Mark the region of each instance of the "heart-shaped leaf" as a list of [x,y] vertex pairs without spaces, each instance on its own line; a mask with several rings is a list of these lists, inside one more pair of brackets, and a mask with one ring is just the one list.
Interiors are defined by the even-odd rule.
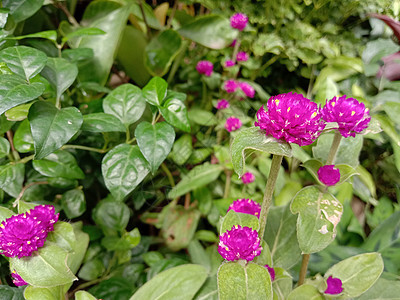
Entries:
[[92,113],[94,114],[83,115],[83,122],[81,130],[85,131],[94,132],[125,132],[126,130],[124,126],[118,118],[113,115],[104,113]]
[[44,2],[44,0],[3,0],[2,3],[2,7],[10,9],[10,12],[13,17],[15,22],[17,23],[22,21],[30,17],[36,13],[42,6]]
[[22,185],[24,180],[25,168],[24,164],[9,164],[4,165],[0,166],[0,188],[12,196],[16,198],[22,189]]
[[154,175],[155,172],[168,155],[170,153],[175,137],[175,132],[173,128],[168,123],[164,122],[153,124],[146,122],[141,122],[137,127],[135,131],[135,136],[140,150],[150,165],[151,171]]
[[182,101],[182,94],[186,99],[186,95],[179,93],[169,93],[163,105],[159,108],[162,115],[167,122],[172,125],[186,132],[190,132],[191,128],[189,123],[187,110],[185,105]]
[[2,158],[8,155],[10,150],[10,145],[7,139],[0,137],[0,158]]
[[13,142],[14,140],[14,145],[17,151],[21,153],[25,153],[29,152],[34,151],[34,143],[33,138],[31,132],[29,121],[27,119],[22,122],[21,122],[14,135]]
[[63,194],[61,200],[61,204],[66,215],[69,219],[72,219],[81,216],[86,210],[86,205],[85,196],[82,190],[78,189],[72,189],[74,190],[70,190]]
[[126,144],[121,144],[114,148],[104,156],[102,163],[102,172],[104,179],[106,185],[115,199],[121,201],[135,189],[140,184],[150,171],[150,166],[140,151],[139,147]]
[[160,77],[153,77],[143,89],[142,88],[143,95],[148,103],[156,106],[160,106],[163,102],[163,101],[167,94],[167,90],[168,84],[165,80]]
[[73,135],[80,129],[82,122],[82,116],[78,109],[74,107],[63,108],[59,110],[53,104],[42,101],[38,101],[31,106],[28,117],[34,142],[35,150],[35,159],[42,159],[68,142]]

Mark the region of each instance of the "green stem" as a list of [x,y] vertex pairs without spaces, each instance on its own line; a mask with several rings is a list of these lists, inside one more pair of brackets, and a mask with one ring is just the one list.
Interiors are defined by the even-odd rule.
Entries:
[[60,148],[64,150],[67,149],[76,149],[90,151],[100,153],[105,153],[109,151],[109,149],[100,149],[86,146],[80,145],[65,145]]
[[57,95],[56,100],[55,106],[59,109],[61,109],[61,105],[60,96],[59,98]]
[[267,217],[270,205],[271,205],[273,193],[281,164],[283,157],[282,155],[273,155],[271,166],[265,190],[260,216],[260,227],[259,236],[262,241],[263,239],[264,233],[267,220]]
[[225,185],[224,194],[223,198],[225,199],[229,197],[229,195],[231,180],[232,172],[230,170],[226,170],[225,172],[226,176],[226,180]]
[[232,55],[232,59],[236,64],[236,58],[240,45],[240,32],[236,40],[236,41]]
[[130,139],[130,130],[129,125],[126,130],[126,142],[127,144]]
[[147,35],[148,39],[151,39],[151,29],[147,22],[147,21],[144,10],[142,0],[138,0],[138,3],[142,14],[143,22],[145,23],[147,31]]
[[331,147],[326,163],[326,165],[330,165],[334,164],[334,163],[338,149],[339,148],[342,136],[339,131],[335,131],[335,132]]
[[162,169],[165,173],[166,174],[170,184],[173,187],[175,187],[175,183],[172,175],[170,171],[164,162],[163,164],[162,162],[161,167]]
[[189,45],[189,41],[185,40],[184,42],[183,40],[179,53],[174,61],[173,65],[172,66],[167,79],[167,83],[170,84],[172,81],[178,69],[181,64],[182,59],[185,57],[186,51]]
[[252,73],[251,80],[254,81],[260,73],[264,71],[267,67],[271,65],[278,60],[280,56],[278,54],[270,59],[256,71]]
[[308,261],[309,263],[310,254],[303,254],[303,257],[300,272],[299,277],[298,286],[302,285],[304,282],[307,271]]
[[16,163],[25,163],[31,160],[33,160],[34,156],[35,155],[32,155],[25,157],[17,161],[14,162]]

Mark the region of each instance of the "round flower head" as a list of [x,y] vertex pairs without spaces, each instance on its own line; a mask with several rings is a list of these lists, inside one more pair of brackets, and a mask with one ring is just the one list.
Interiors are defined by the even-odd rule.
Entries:
[[240,213],[250,214],[255,216],[259,218],[260,214],[261,208],[260,204],[250,199],[238,199],[232,203],[229,207],[227,211],[233,210],[234,211]]
[[241,120],[237,118],[233,117],[229,117],[226,121],[225,125],[225,129],[229,132],[235,131],[241,128],[242,124]]
[[246,82],[240,82],[239,85],[241,89],[247,97],[252,98],[253,98],[255,94],[255,90],[254,89],[251,85]]
[[231,41],[233,42],[228,46],[231,47],[235,47],[235,46],[237,42],[236,38],[235,40]]
[[338,126],[338,130],[343,137],[348,137],[350,136],[355,137],[355,134],[361,132],[368,127],[368,125],[371,119],[368,108],[366,108],[364,104],[359,102],[353,98],[347,98],[346,100],[346,95],[338,98],[336,97],[326,102],[326,104],[321,111],[322,117],[326,122],[337,122]]
[[210,61],[204,60],[203,61],[199,61],[196,66],[196,70],[201,74],[205,74],[203,75],[210,77],[213,71],[213,65]]
[[255,125],[266,131],[266,135],[271,135],[278,139],[282,139],[289,143],[295,143],[300,146],[309,145],[319,136],[325,125],[320,117],[319,109],[317,104],[304,97],[303,95],[291,92],[291,93],[282,94],[269,98],[267,105],[268,109],[266,112],[262,106],[257,113],[258,122],[255,122]]
[[38,206],[26,213],[13,216],[2,222],[0,226],[0,253],[8,257],[13,257],[18,256],[18,258],[31,255],[35,251],[43,246],[49,231],[53,231],[53,225],[58,219],[58,214],[54,215],[54,208],[51,209],[52,206],[46,205]]
[[234,93],[237,89],[239,87],[238,83],[234,80],[231,79],[224,82],[224,90],[228,93]]
[[268,264],[263,267],[267,268],[268,271],[270,275],[271,281],[274,281],[275,279],[275,271],[273,267],[270,267]]
[[241,259],[249,261],[253,260],[257,256],[261,254],[262,248],[260,245],[260,240],[257,231],[252,229],[248,227],[243,227],[243,228],[239,225],[235,225],[232,229],[227,231],[220,236],[220,241],[218,247],[218,251],[223,258],[229,261],[232,261]]
[[231,28],[232,27],[241,31],[246,27],[248,21],[248,17],[244,14],[240,13],[237,13],[230,17]]
[[317,174],[318,172],[318,178],[321,182],[327,186],[331,186],[336,184],[336,183],[340,181],[340,171],[333,165],[326,165],[319,168]]
[[14,270],[11,275],[12,275],[12,277],[14,285],[19,286],[28,285],[28,283],[24,281],[18,273]]
[[251,172],[247,172],[243,174],[241,178],[243,183],[246,184],[248,184],[254,182],[255,178],[254,174],[251,173]]
[[232,60],[226,60],[224,65],[226,68],[231,67],[235,65],[235,62]]
[[226,99],[222,99],[218,101],[216,105],[216,108],[219,110],[229,108],[230,104],[229,103]]
[[333,278],[331,275],[327,280],[327,289],[323,292],[326,294],[336,295],[341,293],[343,290],[342,285],[342,281],[338,278]]
[[249,59],[249,55],[245,52],[243,51],[241,51],[237,53],[236,60],[238,61],[242,61],[244,62],[248,60]]

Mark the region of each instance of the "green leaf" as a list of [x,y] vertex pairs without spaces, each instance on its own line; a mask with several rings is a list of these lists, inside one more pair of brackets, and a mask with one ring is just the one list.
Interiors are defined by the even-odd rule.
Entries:
[[0,61],[5,62],[12,72],[20,76],[28,81],[42,70],[46,64],[47,58],[46,54],[39,50],[30,47],[22,46],[13,46],[0,51]]
[[96,207],[93,212],[93,219],[95,220],[96,224],[100,225],[104,229],[108,228],[117,231],[121,231],[125,229],[129,221],[130,213],[128,206],[122,202],[106,199],[108,200],[101,200]]
[[14,212],[7,208],[2,206],[0,206],[0,223],[1,223],[5,220],[9,218],[15,214]]
[[162,115],[167,122],[175,127],[182,130],[186,132],[190,132],[191,128],[189,123],[187,111],[185,104],[182,101],[182,95],[186,96],[185,94],[177,93],[168,93],[167,97],[161,108],[159,108]]
[[191,155],[193,151],[192,140],[192,136],[189,134],[184,134],[174,143],[173,148],[171,155],[172,160],[178,165],[182,165],[188,160]]
[[320,293],[317,288],[311,285],[305,284],[303,284],[295,289],[289,294],[287,299],[290,300],[323,300],[325,299]]
[[315,102],[322,105],[325,105],[326,101],[331,99],[337,95],[339,94],[339,92],[337,84],[329,77],[327,77],[320,85],[315,97]]
[[153,77],[143,89],[142,88],[143,95],[148,103],[152,105],[159,106],[161,106],[165,97],[166,97],[168,84],[163,78],[159,77]]
[[122,201],[127,196],[140,184],[150,171],[150,166],[140,151],[139,147],[126,144],[121,144],[114,148],[104,156],[102,163],[102,172],[106,186],[110,191],[116,200]]
[[118,251],[129,250],[135,247],[139,244],[141,236],[140,235],[139,231],[136,227],[135,229],[131,231],[124,234],[121,238],[116,236],[107,236],[102,239],[101,243],[107,250],[112,251]]
[[[154,29],[160,30],[164,27],[162,27],[151,6],[145,2],[144,1],[141,5],[146,19],[146,21],[149,26],[150,27]],[[131,13],[138,18],[138,19],[143,20],[143,15],[142,10],[138,3],[134,3],[132,7]]]
[[175,133],[174,129],[170,125],[165,122],[156,123],[154,125],[148,122],[142,122],[136,127],[135,134],[139,148],[143,155],[149,163],[151,171],[154,174],[157,170],[161,164],[169,154],[174,143]]
[[182,42],[181,36],[175,31],[171,29],[163,31],[149,42],[145,49],[145,65],[150,73],[154,76],[162,76],[166,74],[172,62],[179,52]]
[[68,259],[68,265],[72,272],[75,274],[81,265],[85,255],[87,252],[87,250],[89,242],[89,236],[88,234],[83,232],[82,229],[82,223],[73,223],[72,225],[73,227],[76,240],[75,246],[72,253],[69,254]]
[[10,145],[7,139],[0,137],[0,158],[2,158],[8,155],[10,151]]
[[26,118],[19,126],[14,135],[13,142],[14,140],[14,145],[17,151],[21,153],[25,153],[29,152],[34,151],[34,143],[31,131],[29,122]]
[[204,16],[198,17],[195,20],[187,24],[178,29],[178,32],[184,37],[192,40],[206,47],[213,49],[221,49],[225,48],[231,44],[233,40],[237,37],[238,31],[232,28],[230,24],[229,20],[219,15],[208,15]]
[[18,288],[14,287],[11,287],[7,285],[0,285],[0,290],[1,300],[25,300],[24,296],[23,295],[23,289]]
[[45,91],[45,87],[42,83],[38,82],[34,82],[30,85],[26,83],[23,79],[16,75],[0,75],[0,115],[2,114],[11,108],[30,101],[39,97]]
[[[340,179],[338,183],[335,185],[338,185],[344,182],[354,175],[359,175],[359,174],[356,169],[348,165],[344,164],[335,164],[335,168],[339,169],[340,175]],[[323,166],[323,163],[315,159],[311,159],[302,164],[308,170],[318,183],[323,185],[319,180],[318,176],[318,172],[319,168]]]
[[285,300],[289,297],[288,296],[292,290],[293,280],[289,273],[284,270],[285,269],[275,267],[274,269],[275,273],[275,279],[272,284],[273,284],[273,287],[274,299],[281,300]]
[[4,165],[0,166],[0,188],[10,195],[16,198],[21,191],[22,190],[22,186],[24,179],[25,168],[24,164],[9,164]]
[[62,38],[62,43],[64,43],[68,41],[70,39],[76,37],[90,36],[97,35],[103,35],[107,33],[98,28],[84,27],[80,28],[79,28],[76,30],[67,34],[67,35]]
[[89,293],[85,291],[81,291],[83,290],[76,292],[75,295],[75,300],[97,300],[97,298],[93,296]]
[[121,120],[121,121],[126,127],[133,123],[140,119],[146,107],[146,103],[141,90],[137,87],[131,84],[124,84],[119,86],[115,89],[104,99],[103,104],[103,109],[105,113],[113,115]]
[[94,280],[98,278],[104,273],[105,269],[104,265],[101,259],[100,258],[96,258],[85,262],[80,269],[78,275],[81,279],[88,281]]
[[27,104],[23,104],[12,108],[8,110],[5,114],[8,120],[11,121],[22,121],[27,118],[28,113],[30,108],[33,103],[29,103]]
[[77,240],[75,235],[74,230],[71,224],[65,222],[59,221],[54,226],[54,231],[50,232],[49,233],[46,239],[47,240],[56,244],[60,247],[69,252],[71,252],[74,250]]
[[46,65],[41,72],[42,76],[46,78],[49,82],[56,90],[57,99],[59,99],[65,90],[69,88],[75,80],[78,74],[78,69],[76,65],[63,58],[48,58]]
[[296,233],[296,224],[297,220],[296,215],[294,215],[290,212],[289,205],[285,206],[271,207],[268,215],[264,238],[269,245],[274,266],[286,269],[292,268],[301,258],[301,251],[298,244]]
[[308,186],[299,191],[293,199],[290,208],[293,214],[299,213],[297,221],[297,235],[301,252],[308,254],[320,251],[328,246],[334,239],[336,235],[336,228],[343,212],[343,206],[333,195],[327,192],[323,193],[317,186]]
[[212,126],[217,124],[217,120],[214,114],[211,112],[205,110],[197,109],[191,109],[188,114],[190,119],[191,120],[196,123],[200,125],[207,126]]
[[83,116],[83,121],[82,125],[81,130],[85,131],[94,132],[125,132],[126,128],[118,118],[113,115],[105,113],[94,113],[88,114]]
[[69,141],[72,136],[80,129],[82,122],[82,116],[80,112],[77,108],[73,107],[58,109],[52,104],[44,101],[38,101],[31,106],[28,117],[31,126],[31,130],[34,142],[35,150],[35,159],[41,159],[58,149]]
[[244,172],[246,154],[246,150],[256,150],[277,155],[281,155],[291,157],[291,148],[289,144],[281,142],[274,138],[270,136],[266,136],[265,133],[256,127],[252,127],[241,130],[236,136],[231,146],[232,163],[235,171],[241,178]]
[[384,265],[380,253],[366,253],[351,257],[340,262],[331,267],[326,273],[324,277],[327,278],[331,276],[338,278],[342,281],[343,293],[346,296],[351,298],[359,296],[370,288],[378,279],[383,271]]
[[58,150],[51,154],[40,160],[34,160],[32,164],[34,169],[41,174],[45,176],[52,177],[60,177],[70,179],[83,179],[85,176],[82,170],[78,166],[74,156],[70,153],[62,150]]
[[358,298],[356,299],[359,300],[393,300],[399,297],[400,291],[400,283],[399,281],[389,280],[383,278],[379,278],[375,284]]
[[154,251],[151,251],[144,253],[142,256],[143,259],[146,264],[151,267],[152,266],[163,259],[164,259],[164,257],[160,252]]
[[[66,59],[72,63],[79,63],[87,61],[85,60],[90,60],[93,56],[93,50],[90,48],[76,48],[74,49],[66,49],[62,51],[62,58]],[[108,94],[109,90],[98,83],[96,82],[95,82],[91,84],[95,84],[98,85],[101,89],[105,89]],[[83,86],[88,83],[86,82],[82,82],[78,84],[78,86],[83,88]]]
[[217,165],[212,165],[206,162],[205,164],[197,166],[190,171],[168,194],[167,198],[172,199],[181,196],[195,189],[206,185],[212,182],[218,178],[224,167]]
[[31,285],[37,287],[50,287],[67,284],[77,279],[68,267],[66,262],[68,253],[65,250],[54,244],[48,244],[38,250],[35,256],[20,258],[22,259],[14,258],[10,258],[11,268],[13,269]]
[[244,266],[239,263],[233,262],[228,262],[222,264],[218,271],[218,295],[220,300],[243,299],[250,300],[257,299],[273,300],[272,286],[270,276],[268,270],[264,267],[251,262]]
[[57,42],[57,31],[55,30],[46,30],[48,31],[43,31],[35,33],[24,35],[13,37],[7,37],[7,39],[15,40],[19,40],[29,38],[41,38],[49,40],[55,43]]
[[2,3],[2,7],[10,9],[10,12],[13,17],[15,22],[20,22],[32,16],[33,15],[42,7],[44,0],[3,0]]
[[158,274],[139,288],[136,292],[129,300],[156,299],[174,299],[189,300],[193,298],[193,297],[205,281],[207,277],[207,271],[203,266],[197,265],[182,265],[167,270]]
[[226,216],[222,218],[221,223],[220,232],[219,230],[220,236],[228,230],[231,230],[234,226],[239,225],[243,227],[249,227],[253,229],[258,231],[259,227],[259,221],[257,217],[251,214],[239,213],[232,210],[231,210],[227,212]]
[[72,219],[81,216],[86,210],[86,205],[85,196],[82,190],[78,189],[74,189],[66,192],[62,195],[61,202],[62,207],[66,215],[69,219]]
[[120,5],[114,2],[113,9],[112,10],[106,9],[110,2],[108,1],[96,1],[98,2],[93,2],[86,8],[84,17],[81,23],[84,23],[91,27],[95,27],[107,33],[102,35],[83,36],[79,44],[79,48],[89,48],[93,49],[94,57],[79,66],[79,78],[80,82],[96,82],[102,85],[106,83],[118,46],[119,41],[126,24],[130,11],[129,7],[125,6],[115,9],[115,7],[119,7]]

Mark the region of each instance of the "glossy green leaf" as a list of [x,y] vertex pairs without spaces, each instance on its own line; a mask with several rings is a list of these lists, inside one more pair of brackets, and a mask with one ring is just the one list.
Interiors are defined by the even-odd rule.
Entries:
[[102,239],[101,243],[107,250],[112,251],[117,251],[129,250],[135,247],[139,244],[141,236],[140,235],[139,231],[136,227],[135,229],[129,232],[126,232],[122,237],[114,236],[107,236]]
[[303,284],[295,289],[289,294],[287,299],[290,300],[323,300],[325,299],[320,293],[317,288],[311,285],[307,284]]
[[98,278],[104,273],[105,269],[104,265],[101,259],[100,258],[96,258],[85,262],[80,269],[78,273],[78,277],[82,279],[87,281],[94,280]]
[[86,210],[86,205],[85,196],[82,190],[78,189],[74,189],[66,192],[62,195],[61,202],[62,207],[66,215],[69,219],[72,219],[81,216]]
[[69,283],[77,279],[66,264],[68,252],[56,245],[52,244],[49,244],[44,247],[40,248],[35,256],[28,257],[24,257],[20,259],[16,258],[11,258],[11,268],[15,269],[18,274],[27,282],[31,285],[37,287],[52,287]]
[[141,122],[136,128],[135,132],[135,136],[140,150],[148,162],[150,166],[151,172],[154,174],[170,152],[174,143],[175,136],[175,132],[172,126],[165,122],[156,123],[154,125],[148,122]]
[[69,33],[61,39],[63,44],[72,38],[77,37],[89,36],[98,35],[102,35],[106,33],[102,30],[98,28],[90,27],[81,27],[83,28],[78,28],[78,29]]
[[85,131],[94,132],[125,132],[126,130],[125,126],[121,122],[118,118],[113,115],[105,113],[94,113],[88,114],[83,116],[83,121],[82,125],[81,130]]
[[29,110],[29,109],[33,103],[29,103],[27,104],[23,104],[12,108],[8,110],[5,114],[8,120],[11,121],[22,121],[27,118],[27,117]]
[[[66,59],[72,63],[79,63],[84,62],[91,59],[92,58],[94,54],[92,49],[90,48],[76,48],[74,49],[66,49],[62,51],[62,58]],[[96,83],[92,83],[98,85],[103,89],[108,89],[99,84],[100,83],[94,82]],[[86,83],[82,82],[77,86],[82,87]]]
[[83,36],[79,44],[79,48],[89,48],[93,49],[94,55],[92,59],[79,66],[79,78],[81,82],[97,82],[103,85],[106,83],[110,70],[112,66],[117,49],[118,44],[130,12],[129,8],[125,6],[115,9],[115,7],[119,7],[120,5],[114,2],[113,5],[114,10],[104,10],[101,8],[106,8],[110,2],[108,1],[97,1],[97,3],[92,2],[86,9],[82,22],[91,27],[95,27],[107,33],[102,35]]
[[207,278],[207,271],[203,266],[197,265],[182,265],[170,269],[158,274],[137,290],[130,300],[155,299],[163,300],[172,299],[191,300]]
[[0,51],[0,61],[5,62],[12,72],[20,76],[28,81],[42,70],[46,64],[47,58],[46,54],[41,51],[34,48],[23,46],[13,46]]
[[7,193],[16,198],[22,189],[22,185],[24,180],[25,166],[24,164],[12,164],[0,165],[0,188],[2,189]]
[[143,95],[148,103],[157,106],[161,106],[165,97],[166,97],[167,93],[168,84],[163,78],[159,77],[153,77],[142,90],[143,94]]
[[184,37],[192,40],[206,47],[213,49],[222,49],[230,45],[237,36],[239,31],[232,29],[229,20],[219,15],[207,15],[205,16],[197,17],[195,20],[185,25],[178,29],[178,32]]
[[[167,97],[161,108],[159,108],[162,115],[167,122],[175,127],[182,130],[186,132],[190,132],[191,128],[189,123],[187,111],[185,104],[182,101],[182,93],[168,93]],[[187,96],[183,94],[185,97]]]
[[[143,10],[146,20],[146,21],[149,26],[150,27],[154,29],[160,30],[163,28],[162,27],[151,6],[145,2],[141,3]],[[135,16],[141,20],[143,20],[143,14],[140,6],[138,3],[134,3],[132,7],[131,13]]]
[[23,79],[16,75],[2,75],[0,78],[0,115],[2,114],[11,108],[30,101],[39,97],[44,92],[45,88],[43,84],[39,82],[35,82],[29,85]]
[[89,242],[89,236],[88,234],[83,232],[82,229],[82,223],[72,223],[73,228],[76,239],[75,247],[73,248],[73,252],[69,254],[67,263],[71,271],[75,274],[81,265],[85,255],[87,252],[87,250]]
[[3,0],[2,3],[2,7],[10,9],[10,12],[16,22],[20,22],[30,17],[36,13],[42,6],[44,2],[44,0]]
[[331,267],[325,274],[325,278],[332,276],[336,278],[340,278],[342,282],[343,292],[344,295],[351,298],[359,296],[370,288],[378,279],[383,271],[384,265],[380,253],[366,253],[351,257],[340,262]]
[[57,98],[60,98],[62,94],[66,89],[70,87],[75,80],[78,74],[78,69],[76,65],[63,58],[48,58],[46,65],[41,72],[42,76],[46,78],[56,91]]
[[140,119],[146,107],[146,103],[141,90],[137,87],[131,84],[123,84],[116,88],[111,93],[107,95],[103,102],[103,109],[105,113],[110,114],[120,119],[122,123],[126,126],[128,126],[133,123]]
[[339,222],[343,212],[343,206],[333,195],[327,192],[323,193],[317,186],[310,186],[304,188],[298,192],[292,201],[290,208],[293,214],[299,214],[297,222],[297,235],[301,251],[308,254],[320,251],[328,246],[334,239],[336,235],[336,228]]
[[34,143],[33,138],[31,132],[30,125],[28,120],[24,120],[19,126],[14,135],[13,142],[14,140],[14,145],[17,151],[21,153],[25,153],[29,152],[34,151]]
[[104,228],[108,228],[117,231],[122,231],[127,226],[130,216],[130,212],[128,206],[122,202],[105,199],[98,203],[93,213],[93,218],[97,224]]
[[69,252],[73,251],[76,245],[77,241],[72,225],[66,222],[58,221],[54,226],[54,231],[50,232],[49,233],[46,239],[48,241],[52,242],[56,244],[60,247]]
[[35,102],[30,109],[28,117],[34,142],[35,150],[35,159],[41,159],[58,149],[69,141],[72,136],[80,129],[82,122],[82,116],[80,112],[77,108],[73,107],[58,109],[51,103],[42,101]]
[[211,112],[205,110],[197,109],[191,109],[188,114],[190,119],[191,120],[196,123],[200,125],[207,126],[212,126],[217,124],[217,120],[214,114]]
[[375,284],[358,298],[355,299],[360,300],[393,300],[398,298],[400,294],[400,282],[398,281],[392,280],[388,280],[383,278],[379,278]]
[[24,35],[13,37],[7,37],[7,39],[18,40],[30,38],[41,38],[49,40],[56,43],[57,41],[57,31],[55,30],[46,30],[48,31],[43,31],[35,33]]
[[255,150],[273,154],[277,155],[281,155],[289,157],[291,156],[291,148],[289,144],[281,142],[274,138],[270,136],[266,136],[265,133],[256,127],[253,127],[241,130],[236,136],[234,140],[231,145],[231,149],[232,161],[235,172],[239,175],[239,177],[243,175],[244,171],[246,155],[246,150]]
[[190,134],[184,134],[174,143],[173,148],[171,155],[172,160],[178,165],[182,165],[188,160],[192,153],[193,152],[192,137]]
[[34,160],[32,164],[35,170],[41,174],[45,176],[52,177],[60,177],[70,179],[83,179],[85,176],[82,170],[78,166],[74,156],[70,152],[59,150],[47,156],[43,159],[39,160]]
[[213,165],[207,163],[197,166],[190,171],[168,194],[168,198],[172,199],[183,195],[195,189],[206,185],[216,180],[222,171],[224,167],[217,165]]
[[239,213],[232,210],[230,210],[226,215],[226,216],[222,218],[221,223],[220,232],[219,230],[220,235],[224,233],[229,230],[230,230],[237,225],[239,225],[243,227],[249,227],[253,229],[258,231],[259,227],[259,221],[257,217],[251,214]]
[[122,201],[127,196],[140,184],[150,171],[150,166],[140,151],[139,147],[125,144],[121,144],[114,148],[104,156],[102,163],[102,172],[104,179],[106,185],[115,199]]
[[10,151],[10,144],[6,138],[0,137],[0,158],[2,158],[8,155]]
[[75,295],[75,300],[97,300],[97,298],[93,296],[89,293],[85,291],[81,291],[83,290],[76,292]]
[[179,52],[182,42],[181,36],[174,30],[169,29],[162,32],[151,40],[147,45],[145,49],[145,65],[150,73],[154,76],[162,76],[166,74],[172,62]]
[[239,263],[233,262],[228,262],[222,264],[218,271],[218,295],[220,300],[242,299],[245,300],[259,299],[272,300],[273,298],[272,286],[270,276],[267,269],[264,267],[251,262],[244,266]]

